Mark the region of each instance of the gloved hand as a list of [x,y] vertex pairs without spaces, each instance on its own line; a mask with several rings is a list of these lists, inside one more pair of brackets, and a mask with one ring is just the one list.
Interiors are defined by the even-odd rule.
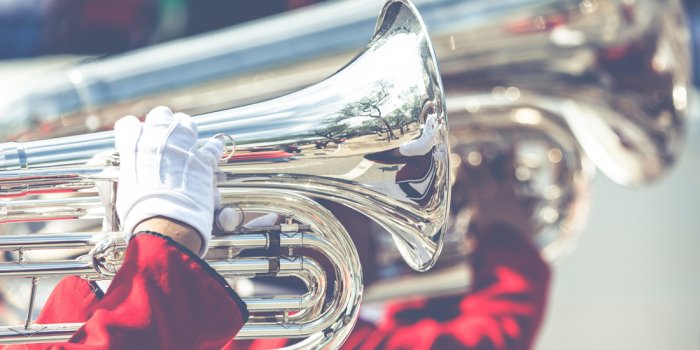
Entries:
[[186,224],[198,231],[202,238],[201,250],[197,252],[201,257],[206,254],[211,236],[214,211],[217,202],[214,176],[224,145],[221,139],[212,138],[201,148],[197,148],[197,128],[190,116],[180,113],[174,114],[166,107],[157,107],[148,114],[144,124],[132,116],[123,117],[115,125],[115,144],[120,156],[120,172],[117,192],[116,209],[127,241],[132,237],[134,228],[141,222],[152,217],[163,216]]
[[431,114],[426,119],[426,121],[422,128],[422,133],[420,137],[405,143],[399,146],[399,151],[402,156],[419,156],[424,155],[429,152],[436,143],[436,136],[438,124],[436,114]]

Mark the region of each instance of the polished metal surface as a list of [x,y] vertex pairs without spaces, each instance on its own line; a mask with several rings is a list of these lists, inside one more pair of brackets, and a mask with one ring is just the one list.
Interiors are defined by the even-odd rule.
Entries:
[[[256,104],[196,116],[199,135],[203,140],[221,133],[232,137],[240,154],[255,157],[258,151],[296,148],[300,153],[277,152],[273,157],[243,164],[235,161],[219,166],[227,179],[245,188],[274,188],[287,192],[293,191],[342,203],[371,217],[392,234],[408,264],[416,270],[426,270],[433,265],[439,253],[447,216],[449,172],[448,165],[447,123],[440,79],[435,58],[424,26],[409,2],[395,1],[387,4],[382,12],[373,39],[354,60],[328,79],[292,94]],[[98,176],[104,166],[85,166],[94,155],[114,150],[112,132],[96,133],[38,141],[8,143],[0,145],[3,156],[0,166],[0,191],[11,197],[31,194],[84,189],[93,176]],[[428,119],[434,120],[436,130],[421,156],[392,156],[391,167],[371,160],[419,137]],[[426,167],[427,187],[416,190],[418,185],[401,180],[403,165]],[[16,209],[17,202],[4,202],[4,221],[29,220],[27,210]],[[84,216],[67,208],[60,217]],[[48,215],[47,207],[37,202],[36,209]]]
[[[242,339],[273,337],[306,338],[291,348],[318,349],[338,349],[350,332],[357,318],[363,287],[358,254],[345,228],[315,200],[324,199],[361,211],[390,232],[406,262],[415,270],[426,270],[434,264],[442,247],[449,202],[449,151],[446,115],[441,81],[427,31],[413,5],[408,1],[390,0],[381,11],[375,34],[366,48],[340,71],[323,81],[292,94],[256,104],[195,116],[201,140],[223,133],[235,142],[236,153],[224,159],[217,177],[222,206],[234,206],[243,213],[275,213],[287,218],[287,223],[263,230],[273,230],[276,238],[242,229],[214,240],[206,261],[225,278],[237,278],[269,275],[298,278],[307,289],[303,295],[246,298],[253,315],[236,337]],[[57,221],[77,222],[114,216],[104,209],[97,190],[117,180],[118,155],[114,155],[114,134],[109,131],[54,139],[0,144],[3,156],[0,160],[0,223],[9,224]],[[100,280],[112,278],[121,265],[126,247],[120,235],[75,233],[25,236],[0,236],[0,250],[14,252],[16,259],[0,264],[0,277],[31,277],[33,282],[25,326],[0,327],[0,343],[37,342],[68,338],[78,325],[31,325],[38,278],[74,275]],[[92,247],[90,253],[73,260],[53,260],[39,255],[45,251]],[[247,251],[282,251],[281,256],[238,256]],[[304,255],[308,250],[322,255],[330,268]],[[419,169],[421,181],[405,177],[405,170]],[[412,154],[401,153],[400,146],[413,145]],[[14,226],[3,225],[5,231]]]

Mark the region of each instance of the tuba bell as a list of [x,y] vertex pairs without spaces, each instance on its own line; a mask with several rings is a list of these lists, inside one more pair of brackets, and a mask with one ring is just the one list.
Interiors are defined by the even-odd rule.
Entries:
[[[394,240],[409,266],[417,270],[427,270],[435,263],[442,246],[449,204],[449,152],[446,114],[442,85],[430,39],[418,12],[408,0],[389,0],[382,9],[372,40],[350,63],[325,80],[291,94],[255,104],[194,116],[201,141],[220,133],[229,138],[228,154],[222,163],[218,185],[223,206],[229,205],[244,214],[265,212],[284,213],[286,222],[261,229],[240,227],[213,240],[213,258],[207,261],[226,278],[275,274],[301,279],[309,291],[300,297],[252,298],[247,300],[253,316],[239,334],[239,338],[274,337],[308,338],[300,345],[315,348],[338,347],[349,333],[356,317],[362,292],[362,276],[357,253],[345,229],[312,198],[336,202],[363,213],[393,234]],[[113,132],[105,131],[59,138],[0,144],[0,173],[1,221],[7,233],[9,224],[54,220],[81,221],[114,215],[103,210],[95,185],[113,183],[117,178],[103,169],[118,164],[118,155],[101,158],[95,156],[113,153]],[[71,232],[0,236],[0,250],[16,252],[16,261],[0,263],[0,277],[19,277],[32,279],[29,313],[23,326],[0,328],[0,342],[5,343],[66,339],[77,325],[33,325],[31,320],[38,279],[54,276],[77,275],[96,280],[109,278],[119,266],[124,247],[114,225],[110,233]],[[397,165],[386,167],[372,161],[376,156],[384,156],[420,137],[427,146],[419,155],[400,156]],[[33,251],[89,247],[90,253],[76,260],[46,261],[36,257]],[[401,169],[412,166],[426,170],[421,185],[401,180]],[[315,250],[333,264],[332,280],[314,259],[298,252]],[[271,257],[258,254],[282,249],[284,255]],[[326,300],[326,287],[334,291],[332,300]],[[250,250],[257,253],[252,257],[239,253]]]

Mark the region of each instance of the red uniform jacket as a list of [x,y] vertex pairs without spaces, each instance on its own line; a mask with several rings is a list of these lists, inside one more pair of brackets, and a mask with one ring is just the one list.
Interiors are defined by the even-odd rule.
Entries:
[[[88,322],[68,343],[21,346],[16,348],[92,349],[96,348],[137,349],[179,349],[214,348],[254,350],[276,348],[290,343],[285,339],[228,342],[247,318],[245,306],[227,284],[196,257],[166,239],[144,234],[134,239],[127,250],[127,259],[103,299],[87,281],[74,277],[66,278],[57,286],[37,322]],[[376,326],[360,320],[343,349],[487,349],[530,350],[541,321],[545,307],[550,274],[549,268],[528,240],[507,227],[496,227],[479,236],[479,247],[473,256],[475,269],[472,293],[464,295],[420,300],[389,305],[384,319]],[[2,349],[15,349],[11,346]]]

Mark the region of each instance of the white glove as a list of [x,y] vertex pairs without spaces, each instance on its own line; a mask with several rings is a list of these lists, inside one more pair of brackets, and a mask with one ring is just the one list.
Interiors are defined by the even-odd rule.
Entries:
[[437,130],[437,117],[435,114],[431,114],[426,118],[426,122],[423,126],[422,131],[422,135],[418,138],[405,143],[399,146],[399,152],[405,156],[419,156],[427,154],[436,143],[435,139]]
[[116,209],[128,242],[132,235],[135,226],[145,219],[157,216],[164,216],[187,224],[197,230],[202,237],[202,245],[198,255],[204,256],[208,248],[211,235],[215,203],[215,181],[214,174],[223,149],[223,142],[217,138],[212,138],[202,148],[197,149],[197,128],[190,116],[180,113],[174,114],[166,107],[157,107],[148,114],[144,124],[132,116],[123,117],[115,125],[115,144],[120,156],[120,173],[117,194]]

